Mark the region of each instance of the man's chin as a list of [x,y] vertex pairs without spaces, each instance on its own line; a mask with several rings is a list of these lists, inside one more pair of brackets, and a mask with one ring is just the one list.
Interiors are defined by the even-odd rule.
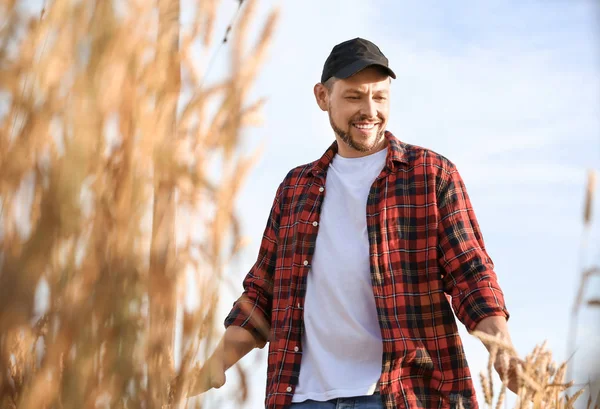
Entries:
[[[367,134],[369,133],[362,132],[353,126],[350,126],[345,132],[336,127],[332,123],[333,130],[346,146],[354,150],[363,153],[371,151],[377,148],[377,147],[384,137],[384,133],[377,128],[377,136]],[[377,126],[379,129],[380,125]]]
[[381,132],[376,135],[365,135],[362,133],[356,134],[351,132],[351,138],[354,145],[363,147],[366,151],[370,150],[376,147],[382,139],[384,135]]
[[373,141],[372,143],[368,143],[360,142],[353,138],[351,147],[356,150],[364,153],[372,151],[377,148],[378,144],[377,141]]

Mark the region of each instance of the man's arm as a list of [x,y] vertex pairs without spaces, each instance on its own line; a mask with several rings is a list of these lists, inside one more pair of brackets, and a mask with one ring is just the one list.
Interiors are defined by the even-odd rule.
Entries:
[[503,293],[499,286],[492,261],[486,251],[482,235],[464,183],[457,169],[450,162],[441,167],[437,185],[437,195],[439,216],[438,225],[438,250],[444,289],[452,298],[452,306],[458,318],[469,331],[473,331],[480,321],[489,317],[498,316],[506,321],[510,316],[504,302]]
[[[506,343],[512,345],[507,323],[509,315],[505,305],[503,293],[497,281],[493,263],[486,251],[482,234],[463,180],[453,164],[441,169],[437,192],[439,215],[439,242],[440,264],[443,269],[444,290],[451,295],[453,308],[458,318],[466,327],[469,332],[478,331],[494,337],[498,336]],[[504,365],[507,360],[505,351],[497,351],[494,367],[501,377],[508,371],[508,388],[514,392],[518,391],[515,368],[516,360],[509,359],[510,366],[505,370]],[[488,351],[492,351],[492,344],[483,342]]]
[[[506,318],[501,316],[492,316],[483,319],[479,322],[475,328],[475,331],[481,332],[489,335],[494,337],[498,336],[500,339],[509,344],[512,345],[512,343],[509,332]],[[491,346],[488,342],[483,342],[489,352],[490,348],[491,350]]]
[[224,322],[225,328],[232,326],[242,327],[251,332],[258,342],[258,347],[263,348],[267,343],[270,330],[270,326],[273,296],[274,273],[277,261],[278,238],[281,214],[281,209],[284,181],[278,187],[264,231],[257,259],[243,281],[244,292],[235,302]]
[[281,194],[284,185],[282,182],[277,190],[264,232],[258,256],[256,261],[246,276],[243,282],[244,292],[235,302],[224,323],[226,328],[225,334],[213,353],[199,370],[193,376],[187,393],[190,397],[204,392],[212,388],[219,388],[226,382],[225,371],[236,363],[254,348],[262,348],[267,344],[269,334],[272,303],[273,277],[277,254],[277,241],[280,219]]

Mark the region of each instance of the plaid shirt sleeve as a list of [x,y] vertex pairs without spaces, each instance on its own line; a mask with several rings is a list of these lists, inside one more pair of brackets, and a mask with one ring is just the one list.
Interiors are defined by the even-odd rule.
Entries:
[[505,305],[503,293],[498,284],[493,263],[486,251],[482,235],[464,183],[458,171],[453,164],[442,169],[437,191],[439,215],[439,238],[438,242],[440,263],[443,268],[443,276],[445,291],[451,296],[453,308],[457,317],[469,331],[474,330],[478,323],[483,319],[490,316],[505,316],[508,320],[509,314]]
[[280,200],[283,184],[277,190],[263,236],[257,259],[243,281],[244,290],[241,296],[235,301],[231,310],[224,322],[225,328],[232,325],[244,328],[251,332],[257,341],[259,347],[263,348],[266,344],[270,330],[271,312],[272,307],[273,275],[276,263],[277,249],[277,240],[280,216]]

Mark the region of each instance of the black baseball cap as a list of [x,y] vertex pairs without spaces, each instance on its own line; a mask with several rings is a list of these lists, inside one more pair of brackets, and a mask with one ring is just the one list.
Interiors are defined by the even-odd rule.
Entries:
[[396,75],[388,66],[388,60],[378,47],[370,41],[360,38],[355,38],[336,45],[332,50],[324,65],[321,80],[322,84],[332,77],[343,79],[350,77],[363,69],[370,66],[378,66],[382,68],[387,72],[389,76],[395,79]]

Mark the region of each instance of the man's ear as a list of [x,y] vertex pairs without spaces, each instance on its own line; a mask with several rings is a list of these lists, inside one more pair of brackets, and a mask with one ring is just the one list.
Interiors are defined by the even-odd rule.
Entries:
[[318,105],[322,111],[327,111],[329,103],[328,105],[329,92],[327,88],[321,83],[317,83],[314,87],[314,93],[316,101]]

